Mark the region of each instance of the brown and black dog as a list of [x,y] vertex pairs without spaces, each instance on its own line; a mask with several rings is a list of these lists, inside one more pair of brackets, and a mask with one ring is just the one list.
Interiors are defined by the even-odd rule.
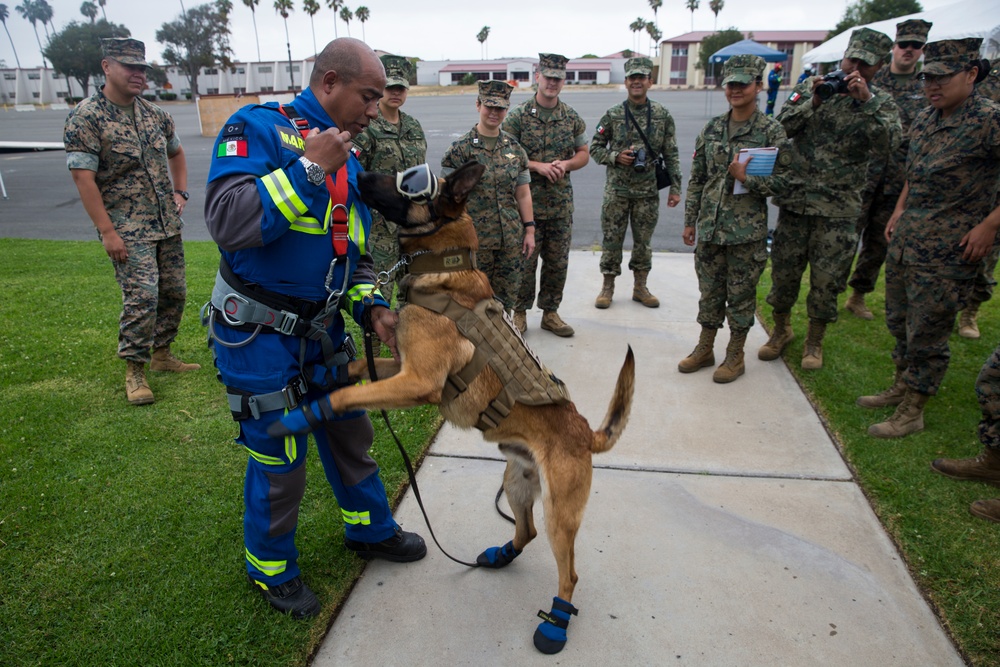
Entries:
[[[534,502],[541,494],[547,532],[559,573],[558,595],[535,635],[535,646],[545,653],[556,653],[564,647],[569,616],[577,611],[570,602],[578,578],[574,566],[574,544],[591,488],[592,454],[608,451],[620,437],[629,417],[634,391],[635,360],[629,347],[605,418],[595,432],[566,396],[566,400],[533,406],[514,401],[505,417],[484,423],[483,416],[504,388],[503,379],[486,364],[460,393],[445,388],[472,361],[477,349],[461,331],[453,318],[412,302],[419,296],[449,300],[470,311],[482,302],[494,300],[487,276],[473,267],[478,241],[473,223],[465,209],[466,200],[484,172],[484,166],[471,161],[440,181],[436,197],[428,201],[413,200],[398,192],[395,177],[364,172],[358,182],[364,201],[399,226],[400,255],[430,260],[421,272],[410,271],[402,283],[410,296],[400,312],[396,335],[399,359],[376,358],[377,381],[349,386],[328,395],[333,412],[403,408],[436,403],[445,419],[460,428],[480,427],[484,440],[498,442],[508,461],[502,484],[517,524],[512,542],[486,550],[479,558],[480,565],[498,568],[507,564],[537,535],[532,514]],[[368,379],[366,360],[351,363],[351,379]],[[434,269],[434,257],[444,257],[440,271]],[[450,267],[447,258],[464,257],[466,262],[452,260]]]

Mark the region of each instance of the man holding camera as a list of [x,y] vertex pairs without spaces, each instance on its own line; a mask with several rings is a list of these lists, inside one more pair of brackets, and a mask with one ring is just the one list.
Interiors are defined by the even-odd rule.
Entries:
[[903,187],[906,156],[909,143],[907,136],[911,121],[928,103],[921,82],[917,80],[916,66],[921,57],[932,23],[917,19],[912,19],[897,24],[896,40],[893,46],[890,67],[879,70],[873,80],[874,85],[893,96],[898,108],[903,132],[899,147],[892,153],[873,153],[868,168],[867,185],[862,194],[862,212],[857,224],[857,229],[862,245],[853,274],[848,284],[854,290],[845,305],[846,309],[859,318],[872,320],[874,316],[865,303],[865,294],[874,291],[876,282],[887,252],[885,226],[891,216]]
[[601,219],[603,236],[600,269],[604,279],[602,288],[595,302],[595,307],[602,309],[610,307],[613,295],[615,278],[621,273],[622,251],[625,231],[631,221],[633,244],[629,268],[634,274],[633,299],[650,308],[659,307],[659,301],[648,289],[646,282],[651,267],[652,253],[650,241],[658,220],[659,198],[654,160],[662,155],[665,160],[670,182],[667,205],[675,208],[681,201],[681,173],[673,118],[666,108],[648,98],[647,93],[652,84],[651,74],[653,65],[650,58],[640,57],[626,60],[625,69],[628,100],[610,109],[601,118],[590,145],[590,154],[596,162],[607,167]]
[[856,222],[861,212],[861,194],[869,158],[872,152],[888,154],[899,144],[901,131],[898,109],[890,95],[868,85],[886,59],[893,42],[887,35],[862,27],[853,32],[839,70],[798,84],[777,116],[793,143],[795,183],[773,201],[780,209],[772,247],[772,287],[766,301],[773,307],[774,329],[768,342],[759,349],[758,358],[767,361],[777,359],[794,336],[789,314],[797,299],[803,271],[810,266],[810,288],[807,300],[809,328],[803,352],[802,369],[821,369],[823,364],[822,342],[827,324],[837,320],[837,296],[846,288],[845,281],[857,244]]

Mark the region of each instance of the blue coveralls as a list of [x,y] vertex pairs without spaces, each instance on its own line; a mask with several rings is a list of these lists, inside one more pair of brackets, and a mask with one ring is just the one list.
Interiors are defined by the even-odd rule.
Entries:
[[782,80],[782,74],[776,70],[772,70],[768,77],[768,91],[765,115],[769,116],[773,116],[777,97]]
[[[230,118],[215,144],[208,184],[218,180],[241,175],[253,175],[264,214],[258,219],[225,222],[229,224],[259,225],[264,245],[228,251],[220,249],[223,258],[241,280],[289,297],[323,303],[327,298],[327,274],[334,256],[330,219],[331,197],[326,187],[310,184],[298,159],[304,152],[300,132],[273,104],[246,106]],[[244,531],[247,570],[252,578],[274,587],[299,575],[294,537],[304,488],[307,436],[269,437],[266,428],[286,412],[274,410],[239,419],[240,431],[237,441],[249,451],[244,490],[245,504]],[[396,529],[376,463],[368,454],[374,433],[366,412],[343,414],[313,433],[325,472],[344,516],[346,538],[372,544],[394,536]],[[216,365],[229,393],[264,394],[281,390],[303,373],[310,385],[303,402],[311,401],[337,387],[337,369],[325,369],[321,342],[264,329],[254,340],[241,347],[227,347],[215,342]],[[345,341],[343,309],[360,323],[365,305],[361,300],[373,290],[373,274],[366,247],[372,219],[357,190],[357,176],[363,169],[353,154],[348,161],[349,256],[338,260],[331,288],[343,287],[345,270],[349,270],[348,288],[327,330],[335,349]],[[297,113],[322,131],[335,125],[308,88],[291,103]],[[244,342],[252,335],[217,322],[213,332],[222,342]],[[376,292],[373,305],[389,306]]]

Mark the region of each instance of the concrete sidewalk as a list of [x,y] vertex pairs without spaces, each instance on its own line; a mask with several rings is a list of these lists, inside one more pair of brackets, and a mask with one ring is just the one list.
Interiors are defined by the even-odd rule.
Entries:
[[[467,569],[446,559],[432,542],[411,492],[406,494],[396,520],[428,539],[428,557],[407,565],[371,562],[321,645],[313,665],[665,665],[962,665],[962,660],[918,590],[821,423],[783,363],[757,361],[756,350],[767,338],[761,326],[752,328],[747,345],[746,375],[728,386],[712,383],[712,368],[684,376],[675,366],[697,343],[697,284],[691,254],[655,254],[649,285],[664,305],[653,311],[631,301],[631,274],[620,277],[614,304],[606,311],[592,307],[601,282],[597,253],[574,251],[561,316],[576,329],[575,337],[563,340],[539,329],[540,311],[529,312],[526,340],[552,370],[566,382],[579,409],[595,426],[603,416],[628,343],[637,359],[636,401],[624,436],[611,452],[596,456],[592,494],[576,545],[577,585],[572,603],[581,611],[570,623],[566,648],[557,656],[543,656],[531,643],[539,608],[548,611],[557,587],[556,567],[544,533],[540,506],[535,509],[540,535],[513,564],[502,570]],[[472,561],[485,547],[503,545],[514,532],[492,507],[505,464],[495,448],[476,433],[444,427],[418,473],[418,483],[438,539],[455,557]],[[722,360],[729,333],[724,329],[716,343],[717,362]]]

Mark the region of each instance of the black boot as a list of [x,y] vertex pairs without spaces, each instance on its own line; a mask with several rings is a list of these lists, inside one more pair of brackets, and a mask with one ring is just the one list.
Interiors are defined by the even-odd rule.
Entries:
[[405,532],[397,526],[395,536],[377,543],[364,543],[345,538],[344,543],[346,548],[354,552],[359,556],[367,560],[374,558],[381,558],[396,562],[410,562],[422,559],[427,553],[425,542],[418,534]]
[[277,586],[269,586],[250,577],[251,582],[273,608],[290,615],[295,619],[300,620],[314,617],[320,612],[321,606],[318,600],[311,590],[302,582],[300,577],[296,577]]

